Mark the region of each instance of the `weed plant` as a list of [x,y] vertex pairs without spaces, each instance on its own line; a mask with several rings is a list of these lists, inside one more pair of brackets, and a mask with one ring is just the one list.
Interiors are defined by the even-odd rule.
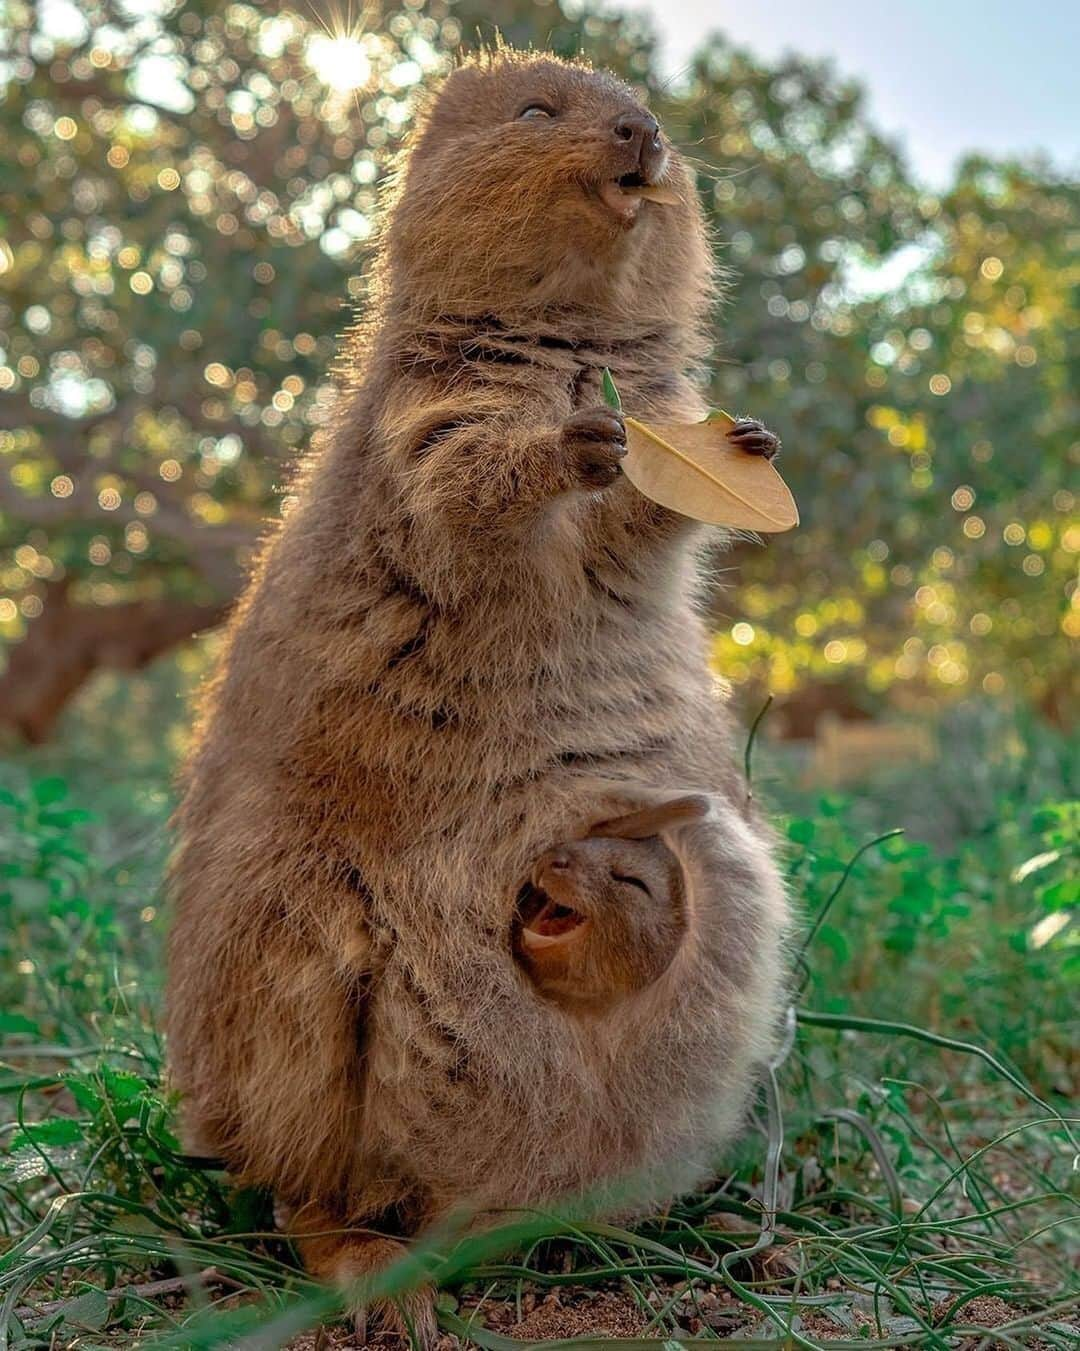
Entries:
[[[442,1329],[490,1351],[522,1346],[489,1315],[555,1289],[569,1302],[594,1289],[619,1290],[641,1310],[641,1342],[806,1347],[1076,1347],[1080,1342],[1077,1078],[1077,806],[1068,761],[1035,726],[987,728],[985,710],[966,714],[986,735],[963,743],[979,773],[954,762],[826,798],[789,787],[782,752],[763,751],[756,790],[779,809],[793,894],[802,910],[793,1008],[776,1010],[788,1032],[745,1137],[722,1159],[714,1186],[631,1228],[584,1218],[584,1209],[511,1217],[504,1227],[479,1234],[446,1228],[378,1282],[390,1294],[427,1279],[439,1284]],[[0,1348],[277,1347],[340,1315],[338,1297],[311,1285],[273,1225],[267,1196],[233,1189],[223,1175],[182,1153],[159,1033],[163,871],[177,690],[168,678],[98,690],[92,711],[53,749],[7,759],[0,779]],[[948,829],[891,833],[904,818]]]

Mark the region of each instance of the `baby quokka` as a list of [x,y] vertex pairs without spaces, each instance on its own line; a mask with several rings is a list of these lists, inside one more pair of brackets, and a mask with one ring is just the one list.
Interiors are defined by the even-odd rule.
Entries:
[[547,850],[535,863],[519,897],[519,921],[515,936],[515,953],[541,994],[574,1013],[604,1012],[613,1002],[646,989],[660,979],[669,968],[687,931],[687,877],[683,862],[668,842],[678,827],[706,818],[710,804],[705,796],[693,793],[593,826],[588,836]]

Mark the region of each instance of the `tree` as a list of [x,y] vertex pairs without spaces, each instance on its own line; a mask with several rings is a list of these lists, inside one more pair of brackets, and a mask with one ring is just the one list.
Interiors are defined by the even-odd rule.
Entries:
[[1075,557],[1080,544],[1067,477],[1078,456],[1076,380],[1078,195],[1076,185],[1043,164],[970,160],[941,198],[918,189],[897,154],[867,123],[859,90],[840,83],[827,67],[792,57],[770,68],[717,39],[696,58],[688,85],[671,102],[666,119],[698,153],[724,261],[734,269],[730,298],[720,320],[714,402],[761,416],[780,431],[789,450],[780,465],[796,492],[804,521],[795,535],[738,552],[738,594],[718,597],[717,667],[726,675],[792,697],[792,729],[830,703],[846,712],[879,706],[884,696],[907,708],[971,689],[1035,699],[1053,716],[1065,716],[1073,638],[1080,633]]
[[313,21],[274,5],[163,4],[149,17],[117,0],[82,6],[12,7],[0,124],[5,150],[0,176],[3,351],[0,366],[0,634],[17,646],[0,686],[0,715],[33,739],[46,736],[65,699],[100,664],[139,665],[200,628],[219,622],[290,459],[321,423],[330,394],[326,372],[361,277],[350,273],[358,242],[371,232],[376,189],[407,120],[407,94],[426,72],[441,69],[460,32],[444,3],[389,11],[378,30],[334,40]]
[[47,8],[11,7],[7,75],[0,75],[0,288],[0,634],[11,654],[0,684],[0,720],[43,738],[66,700],[100,664],[138,665],[224,614],[265,517],[274,515],[289,460],[315,437],[333,396],[327,372],[350,299],[363,297],[364,242],[373,229],[376,191],[410,116],[413,87],[495,27],[513,44],[588,54],[647,88],[668,129],[695,157],[730,296],[718,319],[714,402],[774,424],[788,447],[782,463],[802,506],[803,528],[766,547],[747,541],[731,560],[740,586],[716,601],[717,665],[732,678],[852,709],[981,687],[993,694],[1019,687],[1053,710],[1063,707],[1068,639],[1080,630],[1070,576],[1078,541],[1064,478],[1075,409],[1076,187],[1042,165],[971,161],[941,198],[922,192],[865,114],[861,93],[822,65],[791,57],[771,66],[712,38],[679,83],[662,82],[647,25],[566,2],[414,0],[383,12],[369,32],[328,35],[313,17],[273,5],[162,2],[151,17],[116,0],[75,7],[59,0]]
[[[1031,700],[1061,720],[1069,703],[1072,640],[1080,635],[1076,567],[1080,541],[1068,479],[1076,464],[1077,190],[1045,166],[972,159],[941,199],[895,187],[884,219],[877,192],[862,200],[861,220],[909,269],[896,290],[859,298],[876,281],[863,244],[837,227],[853,205],[840,186],[828,237],[816,239],[800,215],[798,249],[839,258],[832,276],[776,275],[781,247],[757,264],[770,232],[761,221],[746,224],[754,248],[740,283],[740,304],[753,303],[756,312],[734,316],[739,343],[764,355],[719,378],[719,399],[738,399],[743,371],[763,380],[747,397],[783,430],[791,451],[784,466],[803,509],[803,526],[788,546],[753,552],[742,560],[738,623],[717,637],[720,667],[783,693],[814,680],[831,682],[871,708],[884,695],[906,708],[972,689]],[[778,333],[765,316],[772,311],[795,321]],[[813,222],[830,213],[815,206]]]

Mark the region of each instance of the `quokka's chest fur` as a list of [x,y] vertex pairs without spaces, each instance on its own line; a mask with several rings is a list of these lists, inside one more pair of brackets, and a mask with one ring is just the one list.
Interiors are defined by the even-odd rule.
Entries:
[[[676,775],[701,788],[717,788],[723,737],[719,715],[710,729],[700,729],[701,711],[710,704],[709,679],[701,653],[699,670],[690,673],[673,656],[675,615],[659,615],[653,631],[614,601],[590,600],[577,630],[556,615],[527,662],[512,623],[484,634],[485,652],[448,618],[429,618],[420,639],[358,670],[336,677],[299,723],[289,774],[310,777],[314,791],[331,779],[340,789],[352,780],[355,823],[382,850],[388,843],[383,832],[397,818],[393,852],[410,852],[419,844],[485,826],[487,856],[503,854],[506,838],[517,839],[516,816],[562,785],[566,790],[583,779],[622,778],[646,784]],[[714,753],[711,769],[704,764],[706,746]],[[697,622],[683,614],[684,627]]]
[[[305,614],[303,629],[286,615],[310,688],[300,704],[288,761],[291,776],[340,788],[350,782],[359,827],[379,833],[389,822],[373,820],[379,801],[410,830],[449,829],[457,813],[471,818],[538,792],[540,785],[591,775],[647,780],[651,771],[692,775],[705,739],[719,763],[723,723],[717,706],[711,730],[693,732],[710,700],[702,627],[686,600],[687,568],[679,559],[643,560],[621,557],[616,542],[604,539],[596,519],[597,503],[586,500],[536,523],[506,546],[521,552],[517,560],[492,552],[471,596],[459,604],[441,604],[425,591],[410,522],[379,517],[373,492],[359,588],[329,588],[332,597],[349,597],[346,604],[319,601]],[[394,847],[407,849],[416,839],[404,833]]]

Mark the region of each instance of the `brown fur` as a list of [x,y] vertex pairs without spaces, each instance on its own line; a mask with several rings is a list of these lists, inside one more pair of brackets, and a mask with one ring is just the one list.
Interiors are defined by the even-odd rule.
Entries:
[[[644,500],[617,471],[619,436],[598,406],[601,369],[610,366],[629,412],[645,417],[695,419],[702,407],[690,377],[703,355],[711,264],[691,174],[672,149],[667,177],[682,205],[644,204],[632,225],[598,201],[595,187],[630,167],[611,122],[636,103],[626,86],[584,67],[503,53],[457,69],[423,117],[394,191],[368,317],[346,347],[338,421],[300,475],[297,504],[263,552],[206,703],[178,818],[168,1018],[172,1071],[185,1096],[190,1146],[222,1156],[241,1178],[272,1187],[285,1206],[407,1233],[459,1203],[479,1209],[526,1205],[596,1188],[635,1174],[634,1203],[668,1196],[700,1180],[742,1114],[753,1065],[770,1047],[786,906],[765,830],[747,815],[724,712],[707,667],[707,636],[692,607],[698,527]],[[539,995],[512,956],[511,932],[519,884],[544,848],[676,790],[711,794],[710,818],[680,832],[697,870],[683,945],[660,981],[587,1027]],[[520,106],[538,90],[559,108],[551,123],[517,120]]]

